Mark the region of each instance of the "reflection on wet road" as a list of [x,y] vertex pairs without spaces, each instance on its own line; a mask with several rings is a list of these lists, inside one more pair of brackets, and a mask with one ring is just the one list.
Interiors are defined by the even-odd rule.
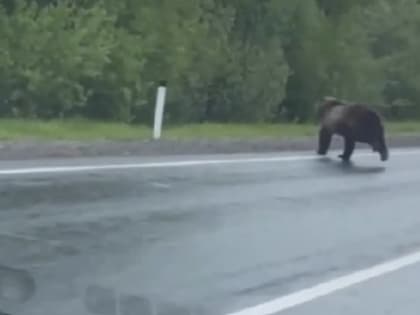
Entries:
[[396,156],[384,165],[373,155],[356,159],[353,165],[344,165],[333,159],[296,160],[273,163],[252,163],[190,167],[119,170],[108,172],[37,174],[18,176],[1,176],[0,181],[0,252],[0,266],[11,267],[29,272],[35,283],[22,287],[17,291],[25,301],[2,298],[0,280],[0,309],[11,314],[33,315],[54,313],[58,315],[77,314],[172,314],[223,314],[262,302],[417,249],[420,245],[420,216],[418,212],[420,173],[417,155]]

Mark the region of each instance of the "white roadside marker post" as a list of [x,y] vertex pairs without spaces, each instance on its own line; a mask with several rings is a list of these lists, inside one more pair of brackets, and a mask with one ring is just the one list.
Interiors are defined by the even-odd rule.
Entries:
[[167,86],[165,81],[161,81],[157,90],[155,109],[154,120],[153,137],[154,141],[160,139],[162,130],[162,126],[164,111],[165,102],[167,89]]

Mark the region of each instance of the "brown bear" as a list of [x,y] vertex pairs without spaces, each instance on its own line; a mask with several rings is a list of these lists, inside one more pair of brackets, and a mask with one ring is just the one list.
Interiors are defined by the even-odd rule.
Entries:
[[330,146],[331,140],[333,135],[338,135],[344,138],[345,145],[343,153],[339,157],[344,161],[349,161],[354,150],[356,142],[369,144],[374,152],[378,152],[380,156],[381,161],[386,161],[389,157],[388,149],[385,140],[385,133],[382,119],[378,113],[364,104],[352,103],[344,102],[332,97],[326,97],[319,108],[320,124],[318,149],[317,153],[320,155],[326,155]]

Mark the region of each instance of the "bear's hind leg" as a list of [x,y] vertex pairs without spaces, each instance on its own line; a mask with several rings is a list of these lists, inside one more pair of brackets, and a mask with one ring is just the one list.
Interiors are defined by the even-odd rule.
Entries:
[[318,155],[326,155],[330,146],[332,135],[326,128],[321,128],[319,132],[319,138],[318,149],[317,151]]
[[355,147],[355,141],[352,139],[348,137],[345,137],[345,146],[343,154],[339,155],[339,159],[340,157],[343,161],[348,162],[350,159]]
[[389,154],[387,146],[383,135],[380,135],[378,140],[374,141],[373,140],[370,144],[374,152],[378,152],[380,156],[381,161],[387,161],[389,157]]

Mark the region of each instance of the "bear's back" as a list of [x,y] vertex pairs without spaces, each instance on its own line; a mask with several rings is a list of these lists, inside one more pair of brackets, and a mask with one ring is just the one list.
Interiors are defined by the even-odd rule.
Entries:
[[345,135],[345,133],[351,133],[353,137],[362,140],[368,140],[377,137],[378,134],[382,133],[383,128],[381,118],[378,113],[363,104],[341,104],[331,107],[325,114],[322,123],[324,127],[330,130],[331,132]]

